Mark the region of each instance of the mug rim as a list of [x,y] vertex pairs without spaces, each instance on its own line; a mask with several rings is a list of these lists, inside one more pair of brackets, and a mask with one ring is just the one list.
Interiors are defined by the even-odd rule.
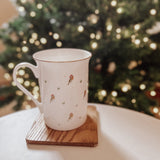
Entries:
[[[66,63],[73,62],[82,61],[88,59],[90,59],[92,56],[91,52],[88,51],[83,49],[73,48],[53,48],[51,49],[45,49],[34,53],[32,57],[33,57],[34,60],[43,61],[41,62],[56,63]],[[66,61],[61,60],[57,61],[53,60],[46,60],[36,57],[38,55],[43,53],[47,51],[47,52],[52,51],[56,51],[57,50],[69,50],[82,52],[87,54],[88,55],[84,58],[82,58],[74,60],[64,60]]]

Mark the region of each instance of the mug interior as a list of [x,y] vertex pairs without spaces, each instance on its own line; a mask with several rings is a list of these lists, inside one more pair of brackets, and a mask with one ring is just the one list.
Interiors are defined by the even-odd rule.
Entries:
[[56,49],[50,49],[37,52],[34,55],[33,53],[33,58],[36,60],[48,62],[71,62],[78,61],[90,58],[91,57],[91,53],[85,50],[80,49],[66,48],[60,48]]

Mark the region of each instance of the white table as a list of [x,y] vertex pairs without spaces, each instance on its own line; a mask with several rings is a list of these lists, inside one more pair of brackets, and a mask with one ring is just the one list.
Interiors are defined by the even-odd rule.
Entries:
[[36,116],[39,112],[37,108],[29,110],[19,112],[0,118],[0,160],[160,160],[160,122],[159,120],[144,114],[129,110],[121,108],[106,105],[94,104],[96,106],[99,113],[98,131],[98,135],[99,141],[98,146],[94,147],[79,147],[65,146],[43,145],[27,145],[25,139],[26,135],[30,128]]

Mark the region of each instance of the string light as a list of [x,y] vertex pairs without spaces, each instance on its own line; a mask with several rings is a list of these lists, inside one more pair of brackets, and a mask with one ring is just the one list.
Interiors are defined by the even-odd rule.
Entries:
[[26,0],[21,0],[21,3],[26,3]]
[[27,100],[32,100],[31,97],[27,96]]
[[91,45],[92,50],[93,49],[96,49],[98,46],[97,42],[93,42]]
[[25,71],[21,69],[21,70],[18,71],[18,74],[22,76],[25,74]]
[[37,46],[41,45],[40,44],[40,43],[37,39],[34,44]]
[[47,39],[43,37],[40,39],[40,41],[42,44],[46,44],[47,43]]
[[28,43],[24,40],[24,41],[21,42],[24,44]]
[[140,24],[136,24],[134,27],[134,28],[137,32],[140,28]]
[[143,40],[144,42],[148,42],[149,40],[149,38],[148,37],[144,37]]
[[151,15],[156,15],[157,12],[156,9],[151,9],[150,12]]
[[11,80],[11,77],[9,73],[5,73],[4,76],[5,79],[7,80]]
[[96,39],[98,40],[101,39],[102,35],[101,31],[98,31],[96,35]]
[[20,46],[19,48],[18,46],[16,49],[17,52],[20,52],[21,50]]
[[37,84],[35,82],[31,82],[31,86],[33,87]]
[[90,23],[95,24],[98,22],[99,18],[97,15],[93,14],[92,14],[88,16],[87,19]]
[[79,25],[77,29],[78,31],[79,32],[83,32],[84,30],[84,28],[81,24],[80,27]]
[[117,1],[113,0],[112,2],[111,0],[111,6],[115,7],[117,5]]
[[116,31],[117,33],[121,33],[121,28],[117,28]]
[[151,43],[149,46],[151,49],[156,50],[157,48],[157,44],[155,43]]
[[13,80],[11,84],[13,85],[11,86],[16,86],[16,84]]
[[34,40],[36,40],[38,38],[38,34],[36,33],[32,33],[32,35],[31,35]]
[[61,41],[57,41],[56,44],[57,47],[62,47],[62,42]]
[[101,102],[106,95],[107,97],[107,93],[106,90],[99,90],[98,93],[98,98]]
[[23,92],[19,90],[17,90],[16,93],[16,95],[21,96],[23,95]]
[[141,39],[135,39],[134,43],[137,45],[139,45],[141,41],[139,40]]
[[17,81],[22,84],[23,84],[24,80],[23,78],[17,78]]
[[132,99],[131,102],[131,103],[135,104],[133,103],[136,103],[136,99]]
[[119,34],[117,34],[116,37],[117,39],[121,39],[121,35]]
[[91,33],[90,36],[91,39],[94,39],[96,35],[93,33]]
[[14,66],[14,62],[13,64],[12,62],[8,64],[8,68],[13,69],[15,65]]
[[99,14],[99,10],[97,8],[95,11],[95,14]]
[[154,107],[153,110],[154,113],[158,113],[159,111],[158,107]]
[[29,43],[33,44],[35,41],[33,38],[30,38],[29,41]]
[[54,33],[53,35],[53,39],[57,40],[58,38],[59,40],[59,34],[58,33]]
[[18,11],[20,12],[24,12],[25,8],[23,6],[19,6],[21,7],[18,7]]
[[151,91],[150,94],[152,96],[156,96],[156,92],[155,91]]
[[38,3],[37,6],[38,9],[42,9],[43,5],[40,3]]
[[48,33],[50,37],[51,36],[54,34],[51,32]]
[[28,52],[29,48],[27,46],[23,46],[22,49],[22,50],[24,53]]
[[31,17],[35,17],[36,16],[36,12],[32,11],[31,10],[30,15]]
[[118,94],[117,91],[112,91],[111,94],[113,97],[117,97]]
[[29,81],[25,81],[24,84],[26,87],[30,86],[30,82]]
[[106,29],[108,30],[106,31],[111,31],[112,29],[112,24],[108,24],[110,25],[107,25]]
[[116,10],[118,14],[121,14],[123,11],[123,9],[121,8],[119,8]]
[[144,84],[140,84],[139,88],[142,90],[146,89],[146,85]]
[[121,92],[126,92],[131,89],[131,86],[128,84],[124,84],[126,85],[123,85],[121,89],[123,91]]

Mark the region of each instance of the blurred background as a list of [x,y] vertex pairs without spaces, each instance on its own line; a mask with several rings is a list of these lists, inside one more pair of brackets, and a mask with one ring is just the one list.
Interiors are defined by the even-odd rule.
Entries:
[[[89,89],[89,102],[108,104],[117,107],[122,107],[138,111],[155,117],[160,118],[160,110],[159,106],[160,102],[160,11],[160,0],[96,0],[46,0],[42,1],[38,0],[1,0],[0,3],[0,89],[0,116],[23,109],[29,109],[35,106],[31,99],[25,95],[15,85],[12,78],[13,67],[17,64],[24,61],[35,64],[32,58],[32,54],[40,50],[51,48],[59,48],[63,47],[78,48],[89,50],[93,55],[90,62]],[[18,71],[17,80],[30,91],[31,91],[35,98],[40,99],[40,95],[38,83],[31,71],[26,68],[23,68]]]

